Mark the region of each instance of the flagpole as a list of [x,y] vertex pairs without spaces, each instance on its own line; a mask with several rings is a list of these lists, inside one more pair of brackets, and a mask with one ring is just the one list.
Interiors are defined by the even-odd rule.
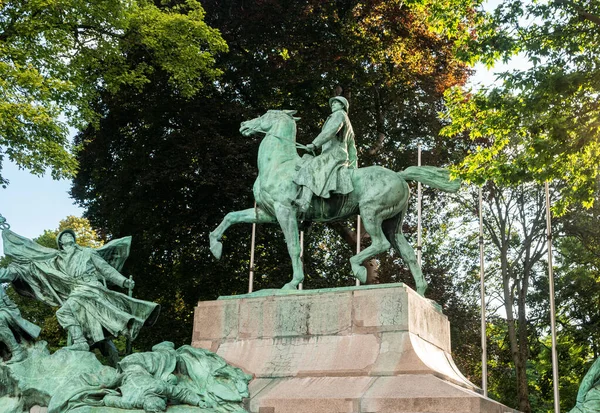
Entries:
[[[356,240],[356,252],[357,256],[360,253],[361,249],[361,220],[360,215],[357,215],[357,219]],[[360,282],[358,278],[357,278],[355,282],[355,286],[360,286]]]
[[[250,263],[249,282],[248,293],[253,293],[254,271],[254,259],[255,247],[256,227],[256,223],[253,223],[252,225],[251,246]],[[255,201],[254,205],[255,213],[257,212],[257,206]]]
[[[418,182],[417,187],[418,196],[417,209],[418,214],[417,229],[417,262],[420,268],[421,267],[422,259],[422,198],[422,187],[420,182]],[[418,166],[421,166],[421,143],[418,143]]]
[[[300,258],[303,271],[304,273],[304,231],[300,231]],[[298,290],[303,290],[303,283],[299,283],[298,288]]]
[[555,413],[560,413],[560,406],[559,383],[558,370],[557,347],[555,313],[555,299],[554,282],[552,258],[552,241],[551,220],[549,184],[546,180],[545,185],[546,211],[547,234],[548,266],[549,284],[551,329],[552,351],[553,390],[554,392],[554,409]]

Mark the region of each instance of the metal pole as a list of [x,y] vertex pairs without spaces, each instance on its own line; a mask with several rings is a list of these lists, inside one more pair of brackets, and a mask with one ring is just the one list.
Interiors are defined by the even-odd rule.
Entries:
[[485,287],[484,280],[484,240],[483,235],[482,200],[482,188],[479,186],[479,238],[480,260],[480,285],[481,307],[481,334],[482,356],[482,387],[485,397],[487,397],[487,346],[486,323]]
[[548,267],[549,283],[550,305],[551,328],[552,350],[552,364],[553,378],[554,400],[554,409],[555,413],[560,413],[559,392],[558,363],[557,354],[556,332],[555,313],[555,303],[554,298],[555,294],[554,289],[554,283],[552,257],[552,242],[551,219],[549,187],[549,183],[545,182],[546,212],[548,252]]
[[[357,241],[356,248],[356,254],[359,254],[361,250],[361,220],[360,215],[357,215],[357,222],[356,237]],[[357,278],[355,284],[355,285],[360,287],[360,282]]]
[[[419,181],[417,186],[418,196],[418,201],[417,208],[418,212],[417,233],[417,260],[419,267],[421,267],[422,253],[422,223],[421,225],[422,219],[422,187]],[[418,145],[418,166],[421,166],[421,142]]]
[[[127,337],[126,342],[126,354],[128,355],[132,354],[132,339],[131,337]],[[133,288],[130,283],[134,280],[130,274],[129,278],[130,284],[129,282],[128,291],[128,295],[131,299],[132,298]]]
[[[304,232],[302,231],[300,231],[300,257],[302,265],[303,271],[304,269]],[[298,288],[298,290],[303,290],[303,283],[299,283]]]
[[[254,257],[255,247],[256,227],[256,223],[252,224],[251,247],[250,263],[249,282],[248,293],[252,293],[253,291],[254,273]],[[254,204],[255,214],[257,208],[256,201]]]

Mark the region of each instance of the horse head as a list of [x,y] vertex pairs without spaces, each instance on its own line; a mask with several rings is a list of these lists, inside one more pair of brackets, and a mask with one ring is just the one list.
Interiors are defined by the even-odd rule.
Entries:
[[296,130],[296,126],[295,122],[301,118],[299,118],[292,116],[298,112],[295,110],[269,110],[268,112],[261,116],[254,119],[242,122],[240,128],[240,133],[244,136],[250,136],[254,134],[261,133],[266,135],[270,134],[275,136],[280,139],[295,141]]

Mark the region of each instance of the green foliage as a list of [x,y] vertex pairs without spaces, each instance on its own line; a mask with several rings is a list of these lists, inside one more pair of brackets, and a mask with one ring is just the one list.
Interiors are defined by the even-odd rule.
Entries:
[[[435,150],[433,164],[444,164],[455,144],[438,141],[438,132],[442,125],[436,114],[443,108],[442,94],[447,88],[465,82],[470,70],[455,54],[458,38],[464,38],[476,27],[479,14],[472,12],[478,2],[412,2],[408,5],[398,1],[349,2],[313,1],[292,3],[273,0],[266,3],[228,2],[208,0],[202,3],[207,11],[207,21],[220,30],[230,47],[231,52],[221,58],[225,72],[222,78],[222,87],[258,115],[270,108],[297,109],[302,119],[299,123],[298,141],[307,143],[316,136],[323,121],[329,114],[327,101],[338,84],[337,93],[343,93],[350,102],[350,116],[356,135],[360,166],[382,164],[397,170],[415,163],[415,146],[418,141],[428,142]],[[441,7],[454,10],[446,16],[442,25]],[[448,27],[446,31],[438,31],[441,26]]]
[[[0,2],[0,115],[0,164],[4,156],[36,175],[41,175],[50,167],[53,178],[72,177],[76,172],[77,164],[68,141],[68,125],[78,127],[97,120],[97,113],[88,105],[104,90],[116,93],[124,84],[139,88],[149,82],[149,76],[157,67],[166,72],[173,87],[183,96],[189,97],[196,93],[205,81],[211,82],[221,72],[214,67],[214,54],[228,49],[217,31],[204,24],[204,11],[198,1],[190,0],[170,5],[164,2],[160,8],[148,0],[125,1],[105,0],[90,2],[79,0],[16,0]],[[143,47],[154,60],[150,63],[138,60],[134,65],[127,57],[133,48]],[[6,184],[6,180],[0,175],[0,184]]]
[[45,230],[41,236],[34,239],[35,242],[49,248],[57,248],[57,242],[56,238],[60,232],[66,229],[71,229],[75,231],[77,244],[85,247],[96,248],[101,247],[104,243],[95,230],[91,226],[89,221],[85,218],[73,216],[69,216],[59,222],[59,227],[55,230]]
[[589,208],[593,203],[600,158],[600,109],[597,104],[600,90],[600,59],[595,46],[600,40],[600,5],[596,2],[557,1],[553,2],[529,2],[514,0],[500,4],[487,28],[475,42],[480,49],[480,61],[491,65],[498,59],[506,60],[518,54],[529,60],[533,66],[528,69],[518,69],[501,74],[502,85],[474,93],[456,90],[447,93],[449,108],[445,116],[453,122],[444,132],[447,136],[459,135],[468,132],[478,147],[456,168],[456,173],[470,181],[480,183],[489,178],[499,184],[553,180],[563,182],[560,201],[555,205],[556,212],[563,214],[569,205],[580,203]]

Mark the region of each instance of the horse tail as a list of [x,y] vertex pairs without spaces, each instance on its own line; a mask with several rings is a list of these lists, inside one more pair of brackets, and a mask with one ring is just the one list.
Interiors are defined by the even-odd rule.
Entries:
[[439,189],[445,192],[449,192],[453,193],[457,192],[460,187],[460,179],[451,180],[449,170],[433,166],[411,166],[402,171],[396,173],[405,180],[417,181],[436,189]]

